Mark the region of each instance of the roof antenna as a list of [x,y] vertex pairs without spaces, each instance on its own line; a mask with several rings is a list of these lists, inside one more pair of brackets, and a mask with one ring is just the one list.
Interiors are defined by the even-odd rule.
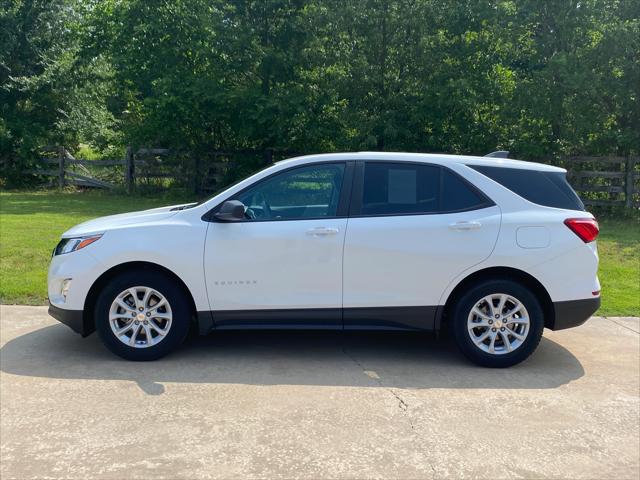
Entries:
[[510,151],[499,150],[501,151],[495,151],[485,155],[485,157],[498,158],[508,158],[509,152]]

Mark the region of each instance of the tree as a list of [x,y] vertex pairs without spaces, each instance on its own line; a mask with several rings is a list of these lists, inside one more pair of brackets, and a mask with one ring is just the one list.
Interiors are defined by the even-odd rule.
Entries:
[[50,143],[89,144],[104,153],[131,145],[168,147],[200,159],[217,150],[278,148],[303,152],[366,149],[404,150],[479,154],[505,147],[524,159],[540,159],[569,154],[637,154],[640,149],[640,57],[640,3],[633,0],[492,0],[480,3],[474,0],[95,0],[3,0],[0,9],[0,114],[0,157],[15,172],[32,158],[37,147]]

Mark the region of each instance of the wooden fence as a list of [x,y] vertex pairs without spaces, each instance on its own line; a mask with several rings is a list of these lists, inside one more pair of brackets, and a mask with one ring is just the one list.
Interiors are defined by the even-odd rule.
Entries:
[[569,181],[587,206],[623,206],[629,208],[640,206],[640,157],[567,157],[551,163],[561,166],[567,169]]
[[[275,159],[296,155],[291,151],[257,150],[244,150],[211,152],[206,159],[195,159],[187,155],[178,158],[167,149],[140,149],[134,152],[132,148],[127,148],[124,159],[108,160],[83,160],[74,158],[64,147],[50,147],[43,150],[50,155],[42,157],[36,168],[25,171],[25,173],[53,177],[60,188],[69,185],[98,188],[113,188],[117,185],[124,185],[129,193],[147,181],[168,179],[189,187],[198,193],[212,192],[224,187],[227,173],[237,165],[239,156],[253,157],[254,164],[270,164]],[[567,157],[546,162],[567,168],[569,181],[587,206],[620,206],[630,208],[640,206],[640,157]],[[98,169],[111,170],[110,181],[99,178]]]
[[[124,159],[88,160],[76,159],[65,147],[45,147],[41,150],[42,156],[34,167],[22,173],[54,178],[53,182],[60,188],[69,185],[81,187],[109,189],[124,185],[128,192],[132,192],[136,187],[152,180],[169,180],[192,188],[196,193],[210,192],[221,189],[225,184],[225,178],[230,168],[234,167],[238,156],[253,157],[258,160],[253,162],[259,164],[270,164],[277,158],[292,154],[294,152],[276,151],[272,149],[262,150],[252,150],[216,151],[209,153],[206,160],[185,155],[181,157],[168,149],[156,148],[142,148],[134,152],[132,148],[127,148]],[[105,180],[98,171],[107,172],[111,180]]]

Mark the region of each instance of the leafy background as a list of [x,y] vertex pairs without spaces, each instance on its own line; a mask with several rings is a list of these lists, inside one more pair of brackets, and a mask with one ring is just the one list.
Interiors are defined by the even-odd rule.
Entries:
[[448,0],[0,0],[0,159],[4,184],[12,187],[25,180],[17,173],[34,160],[37,147],[57,143],[91,158],[121,156],[127,145],[167,147],[204,158],[215,149],[280,148],[301,152],[374,149],[483,154],[501,147],[523,159],[548,159],[566,154],[627,155],[640,152],[640,3],[636,0],[502,0],[498,1]]

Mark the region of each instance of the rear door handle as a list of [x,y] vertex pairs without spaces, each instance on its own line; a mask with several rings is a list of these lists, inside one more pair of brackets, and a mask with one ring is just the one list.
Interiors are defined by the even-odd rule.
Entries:
[[481,228],[481,223],[476,221],[461,221],[450,224],[449,227],[454,230],[461,231],[475,230]]
[[316,227],[317,228],[312,228],[306,231],[307,235],[314,236],[325,236],[334,235],[338,233],[340,231],[336,228]]

